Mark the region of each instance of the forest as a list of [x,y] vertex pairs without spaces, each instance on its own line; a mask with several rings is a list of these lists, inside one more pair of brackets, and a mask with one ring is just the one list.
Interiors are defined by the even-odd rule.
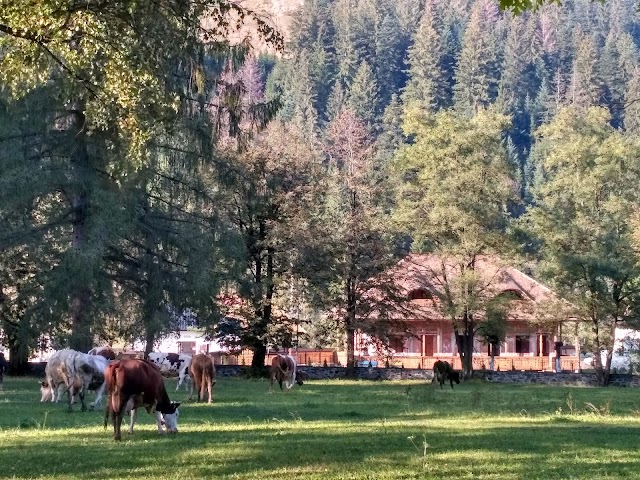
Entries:
[[640,17],[634,0],[571,0],[514,14],[493,0],[306,0],[296,13],[286,40],[258,14],[252,18],[271,53],[259,52],[248,39],[233,46],[223,39],[252,12],[232,2],[131,2],[63,1],[34,5],[22,0],[1,5],[0,20],[0,329],[17,371],[43,342],[87,351],[93,343],[144,340],[149,352],[157,340],[173,331],[184,312],[192,312],[199,327],[231,349],[251,348],[254,368],[263,365],[268,345],[292,345],[292,325],[304,324],[306,346],[344,346],[352,359],[355,331],[364,331],[383,342],[408,305],[387,273],[408,252],[427,252],[453,258],[461,273],[439,304],[456,329],[459,350],[471,356],[473,337],[489,327],[492,316],[474,267],[477,257],[494,254],[551,286],[562,298],[540,322],[557,322],[559,310],[582,322],[584,348],[595,353],[596,368],[606,381],[615,326],[635,326],[640,304]]

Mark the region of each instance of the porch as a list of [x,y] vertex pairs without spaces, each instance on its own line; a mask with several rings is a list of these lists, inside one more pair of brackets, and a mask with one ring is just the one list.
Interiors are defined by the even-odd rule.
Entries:
[[[393,367],[431,369],[434,363],[439,360],[446,361],[453,365],[454,369],[461,370],[462,366],[459,356],[444,355],[430,356],[396,354],[390,359],[373,356],[358,356],[358,366],[368,366],[369,362],[371,366],[384,367]],[[555,353],[547,356],[505,356],[495,357],[495,371],[531,371],[550,372],[555,371]],[[561,370],[567,372],[574,372],[579,369],[579,361],[578,356],[561,356]],[[490,356],[482,354],[474,354],[473,365],[474,370],[490,370]]]

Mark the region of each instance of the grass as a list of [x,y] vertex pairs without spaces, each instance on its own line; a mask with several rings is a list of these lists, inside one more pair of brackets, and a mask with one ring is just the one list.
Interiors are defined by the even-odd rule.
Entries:
[[444,390],[422,382],[313,381],[284,393],[277,391],[269,395],[267,381],[220,378],[214,389],[214,405],[189,403],[183,390],[175,394],[175,381],[167,381],[172,399],[186,402],[180,407],[180,433],[174,436],[158,436],[153,417],[141,411],[134,435],[117,444],[112,440],[112,428],[102,429],[102,411],[67,413],[65,404],[41,404],[37,380],[8,378],[0,395],[0,478],[77,479],[178,479],[201,478],[242,479],[414,479],[459,478],[488,479],[606,479],[639,478],[640,452],[637,445],[640,432],[639,390],[619,388],[575,388],[527,385],[501,385],[472,381]]

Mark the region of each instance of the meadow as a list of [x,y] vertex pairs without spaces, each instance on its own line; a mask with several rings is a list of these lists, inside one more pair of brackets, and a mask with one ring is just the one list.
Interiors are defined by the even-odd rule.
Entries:
[[587,388],[532,385],[496,385],[474,380],[446,390],[423,382],[313,381],[287,392],[269,392],[268,381],[221,378],[214,389],[214,405],[190,403],[184,390],[174,392],[175,380],[167,380],[171,398],[182,402],[178,435],[158,436],[153,417],[141,411],[134,434],[114,443],[112,426],[102,429],[103,410],[68,413],[65,404],[41,404],[38,383],[34,378],[22,379],[8,378],[0,395],[0,478],[33,479],[150,479],[157,480],[203,478],[230,479],[432,479],[441,478],[506,479],[599,479],[638,478],[640,474],[640,391],[621,388]]

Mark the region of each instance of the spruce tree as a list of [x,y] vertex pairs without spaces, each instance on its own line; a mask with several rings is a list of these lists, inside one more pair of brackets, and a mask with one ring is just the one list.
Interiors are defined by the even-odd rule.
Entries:
[[437,21],[435,8],[432,0],[428,0],[413,39],[413,44],[407,52],[408,74],[408,82],[402,94],[402,100],[405,105],[414,105],[431,112],[447,105],[447,87],[446,74],[442,67],[443,53],[440,34],[436,29]]
[[403,47],[403,38],[399,34],[400,26],[395,15],[390,13],[385,15],[377,30],[376,35],[375,68],[376,82],[380,89],[380,97],[379,101],[380,105],[387,105],[389,102],[393,93],[398,91],[405,84],[405,76],[402,70],[402,66],[404,54]]
[[360,66],[348,91],[346,103],[356,114],[360,118],[372,129],[377,120],[378,109],[379,105],[378,88],[372,69],[366,61],[363,61]]
[[465,30],[460,55],[456,69],[455,77],[454,96],[455,109],[464,115],[473,116],[478,109],[489,106],[496,98],[498,81],[497,44],[494,34],[494,25],[486,7],[486,0],[475,2],[472,8],[471,16]]

